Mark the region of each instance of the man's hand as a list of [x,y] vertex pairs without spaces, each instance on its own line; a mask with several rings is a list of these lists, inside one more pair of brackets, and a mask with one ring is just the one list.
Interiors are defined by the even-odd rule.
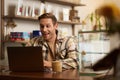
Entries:
[[52,68],[50,67],[52,67],[52,63],[53,62],[49,61],[44,60],[44,67]]

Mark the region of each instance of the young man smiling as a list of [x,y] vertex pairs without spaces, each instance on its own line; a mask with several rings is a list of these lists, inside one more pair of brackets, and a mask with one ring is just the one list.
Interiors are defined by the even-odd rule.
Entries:
[[42,52],[44,59],[44,67],[48,68],[48,69],[52,68],[52,61],[56,60],[60,60],[62,63],[62,68],[65,69],[77,68],[78,64],[77,53],[76,46],[74,42],[74,39],[70,37],[66,37],[62,38],[59,37],[57,27],[58,29],[58,25],[56,17],[51,13],[47,13],[43,14],[38,18],[40,26],[40,30],[42,34],[42,36],[33,38],[28,45],[31,46],[42,46],[42,48],[43,54]]

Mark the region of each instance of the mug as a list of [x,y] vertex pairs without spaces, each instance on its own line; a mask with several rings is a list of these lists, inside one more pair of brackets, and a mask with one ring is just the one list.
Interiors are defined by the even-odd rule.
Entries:
[[52,71],[55,72],[62,72],[62,62],[60,61],[52,61]]

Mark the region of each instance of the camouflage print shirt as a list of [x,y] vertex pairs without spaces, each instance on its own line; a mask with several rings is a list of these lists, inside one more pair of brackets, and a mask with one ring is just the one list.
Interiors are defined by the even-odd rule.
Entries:
[[[76,47],[74,40],[75,39],[71,37],[67,37],[65,38],[57,38],[56,41],[56,50],[55,51],[56,59],[61,61],[62,63],[63,70],[64,69],[77,68],[78,64],[77,52]],[[28,46],[42,46],[42,53],[45,60],[49,59],[48,58],[48,55],[50,51],[49,50],[49,46],[48,46],[46,41],[41,37],[35,37],[32,39],[31,40],[27,45]]]

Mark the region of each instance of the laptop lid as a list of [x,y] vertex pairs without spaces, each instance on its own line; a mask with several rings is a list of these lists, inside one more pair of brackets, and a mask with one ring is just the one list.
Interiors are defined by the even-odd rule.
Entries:
[[26,72],[25,71],[29,72],[27,71],[33,71],[31,72],[36,71],[34,72],[39,71],[43,71],[44,70],[43,63],[42,48],[43,47],[7,47],[8,59],[9,66],[9,70],[13,72],[20,71],[18,72],[22,71]]

